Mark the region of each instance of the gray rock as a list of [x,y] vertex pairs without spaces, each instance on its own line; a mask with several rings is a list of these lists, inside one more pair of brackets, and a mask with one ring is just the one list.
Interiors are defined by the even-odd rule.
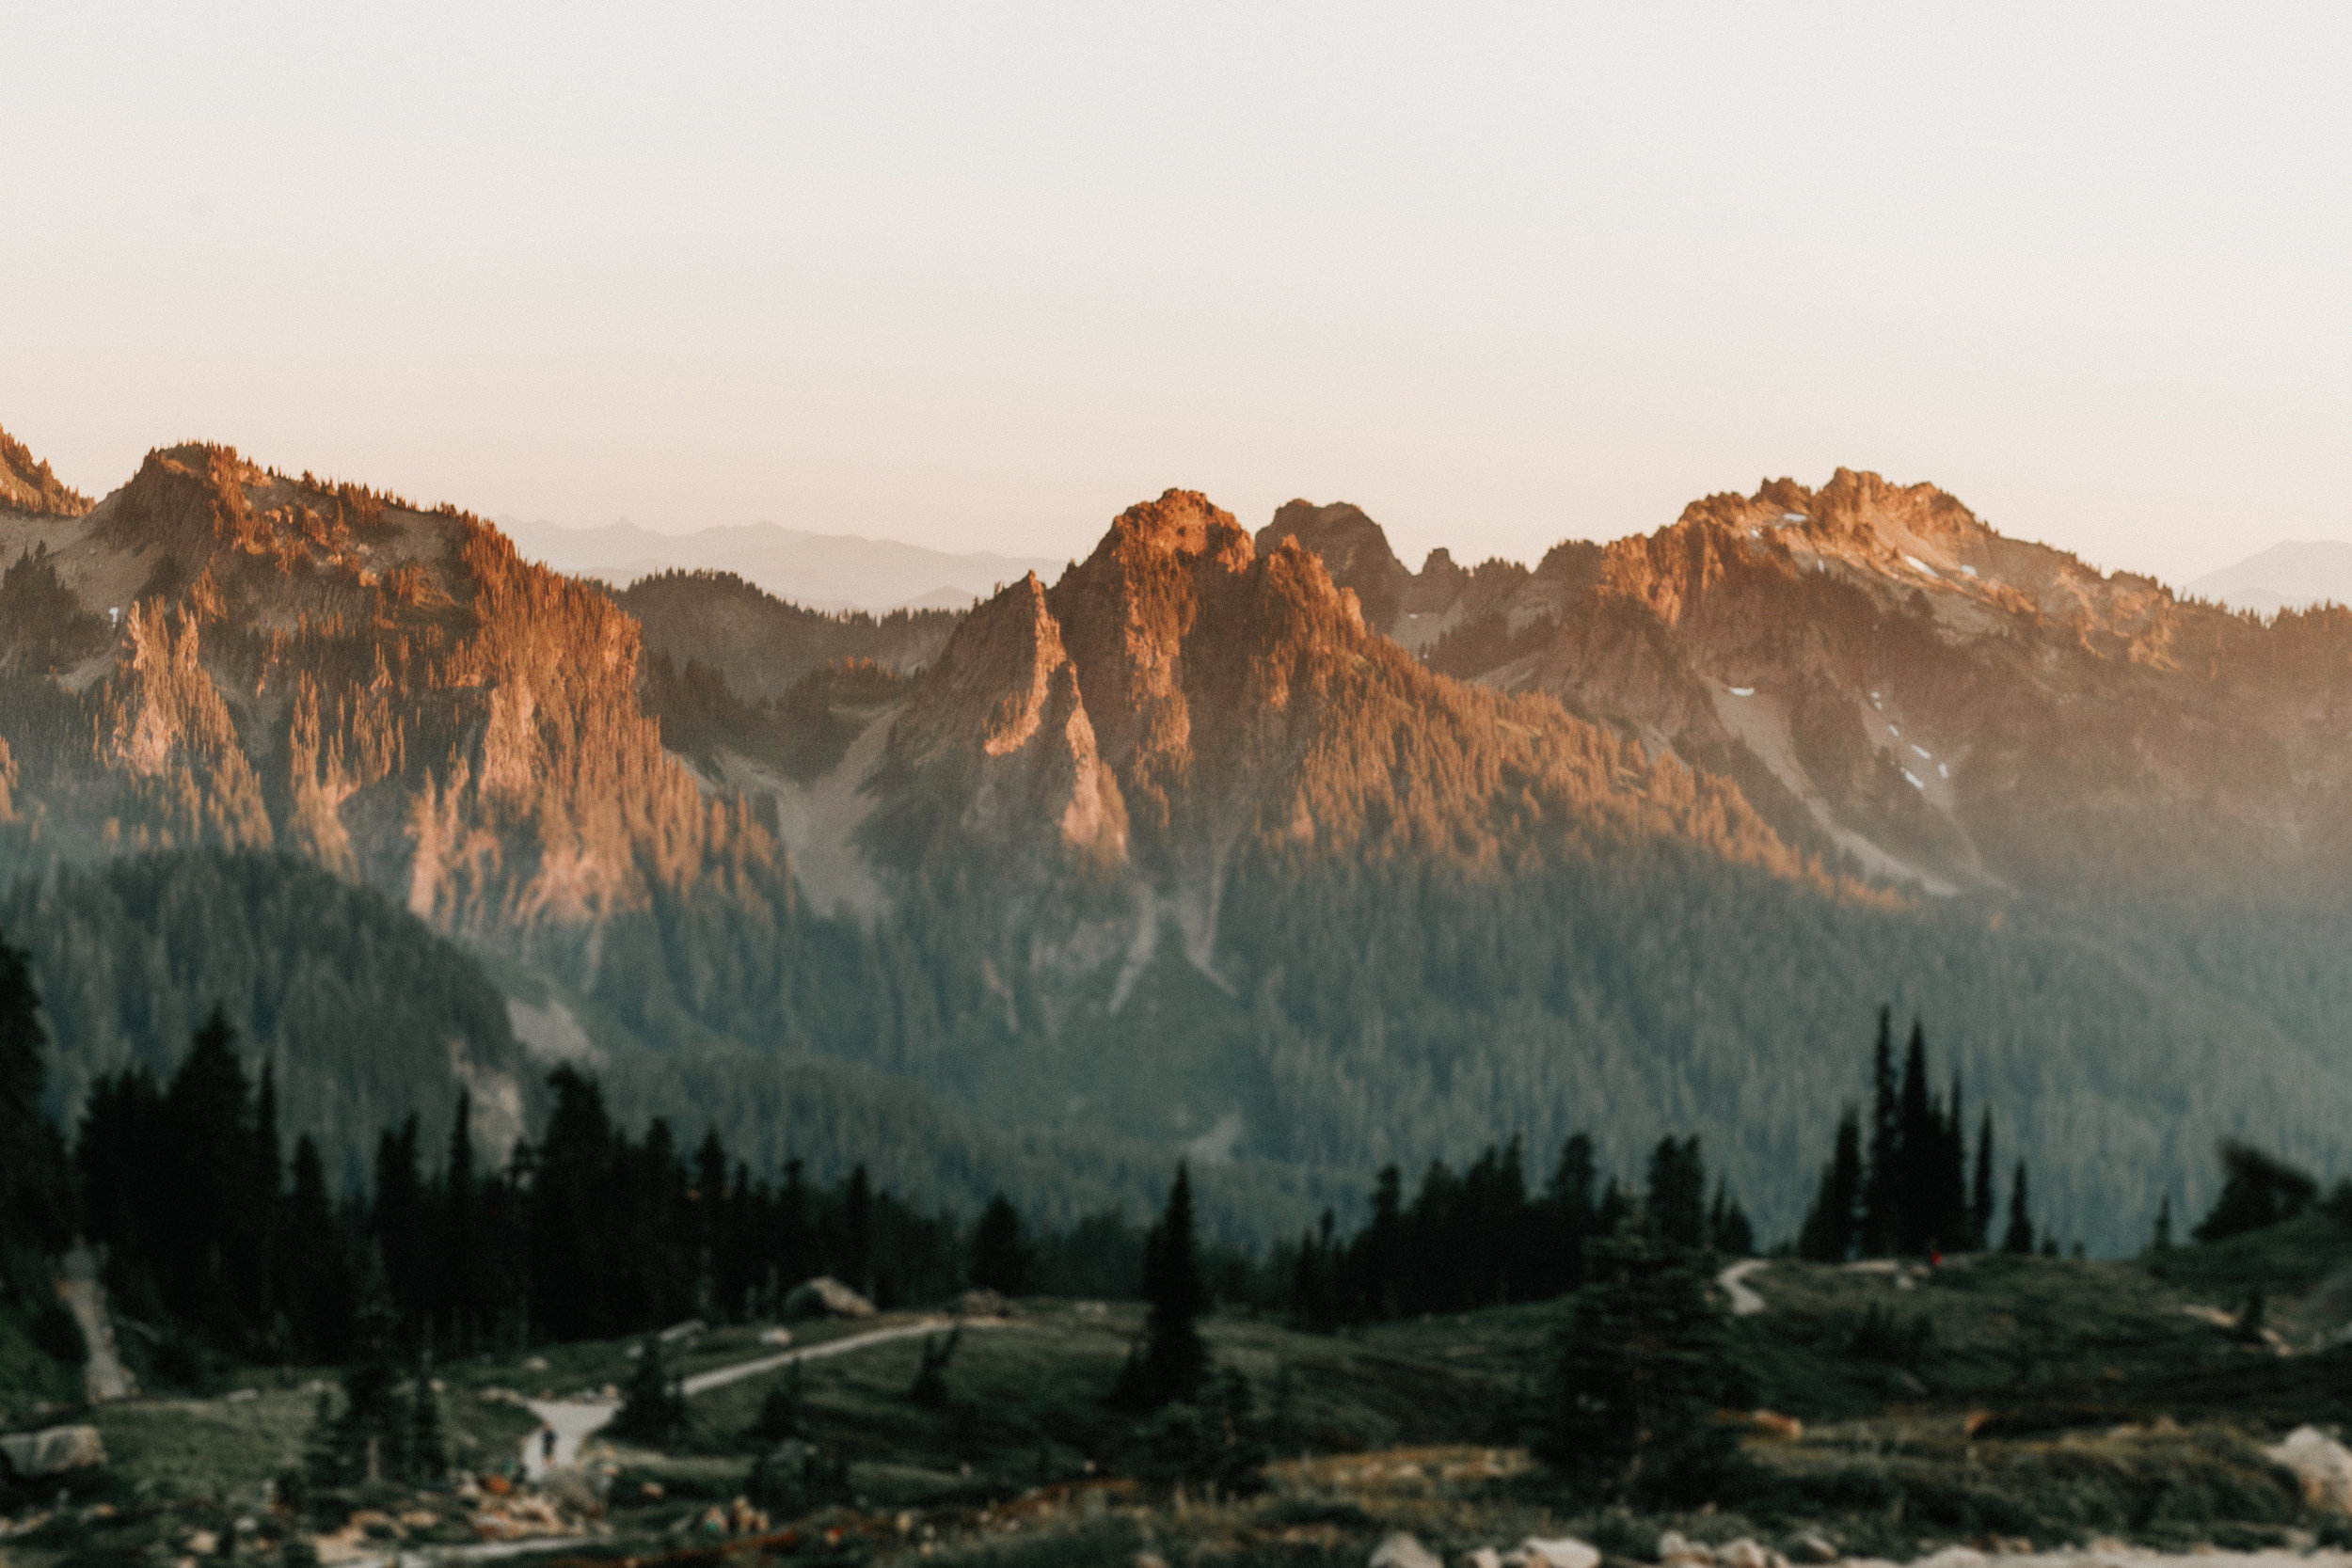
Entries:
[[1368,1558],[1367,1568],[1445,1568],[1441,1560],[1408,1533],[1395,1532],[1385,1538]]
[[72,1470],[103,1467],[108,1460],[100,1434],[93,1426],[57,1426],[37,1433],[0,1436],[0,1455],[16,1477],[26,1480],[61,1474]]
[[786,1297],[783,1308],[785,1317],[800,1319],[818,1317],[867,1318],[876,1315],[876,1308],[871,1302],[832,1276],[816,1276],[795,1287]]

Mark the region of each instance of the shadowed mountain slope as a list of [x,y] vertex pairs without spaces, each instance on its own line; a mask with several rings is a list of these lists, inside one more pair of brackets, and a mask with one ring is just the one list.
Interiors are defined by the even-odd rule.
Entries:
[[35,867],[187,846],[282,849],[390,898],[474,949],[544,1039],[591,1046],[644,1108],[717,1117],[766,1150],[750,1107],[840,1105],[1052,1166],[1136,1173],[1188,1150],[1232,1212],[1281,1230],[1332,1175],[1464,1156],[1518,1133],[1539,1164],[1580,1130],[1625,1171],[1664,1132],[1696,1133],[1770,1235],[1793,1229],[1880,1003],[1917,1010],[2010,1151],[2029,1157],[2044,1220],[2105,1246],[2133,1242],[2163,1194],[2201,1206],[2213,1137],[2241,1133],[2323,1167],[2352,1152],[2352,1088],[2332,1021],[2352,1005],[2337,691],[2352,632],[2328,613],[2262,626],[1994,533],[1948,496],[1856,475],[1701,501],[1658,534],[1464,570],[1441,552],[1409,575],[1359,510],[1295,505],[1258,542],[1201,496],[1175,490],[1120,514],[1092,553],[1051,582],[1025,577],[962,617],[820,617],[719,575],[661,577],[616,597],[531,565],[474,519],[186,447],[154,452],[130,483],[80,516],[0,509],[0,772],[8,853]]

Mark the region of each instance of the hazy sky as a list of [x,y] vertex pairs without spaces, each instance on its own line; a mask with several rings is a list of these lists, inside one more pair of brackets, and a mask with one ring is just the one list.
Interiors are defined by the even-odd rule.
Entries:
[[1855,6],[1182,7],[1,7],[0,420],[85,490],[112,489],[150,446],[189,436],[490,514],[683,529],[754,520],[1016,553],[1082,553],[1120,506],[1173,484],[1203,489],[1253,528],[1293,495],[1364,504],[1413,564],[1437,543],[1468,559],[1661,526],[1695,495],[1850,465],[1944,483],[2002,529],[2181,579],[2286,537],[2352,536],[2344,496],[2352,390],[2352,7]]

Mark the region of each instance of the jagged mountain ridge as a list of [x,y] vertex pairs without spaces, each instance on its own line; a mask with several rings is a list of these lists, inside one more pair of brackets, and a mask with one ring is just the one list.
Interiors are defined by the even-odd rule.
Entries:
[[1533,570],[1496,562],[1470,575],[1437,558],[1394,594],[1400,609],[1385,629],[1437,668],[1502,689],[1551,691],[1575,711],[1738,781],[1746,796],[1794,843],[1843,849],[1863,871],[1942,893],[1973,886],[2056,894],[2129,886],[2231,892],[2282,877],[2319,889],[2342,879],[2352,852],[2342,808],[2351,779],[2352,618],[2331,610],[2287,613],[2267,624],[2176,596],[2150,577],[2093,570],[2067,553],[2001,536],[1945,492],[1842,470],[1817,492],[1786,480],[1693,503],[1670,528],[1607,545],[1563,544]]
[[[2009,1136],[2065,1141],[2042,1188],[2097,1236],[2121,1224],[2114,1183],[2195,1182],[2211,1135],[2251,1103],[2301,1108],[2344,1098],[2312,1031],[2248,996],[2259,942],[2182,962],[2174,931],[2070,923],[1981,878],[1953,908],[1833,873],[1804,850],[1841,851],[1751,757],[1762,796],[1791,826],[1778,833],[1732,770],[1692,768],[1692,740],[1660,722],[1712,705],[1675,638],[1724,610],[1724,580],[1753,567],[1718,536],[1748,537],[1746,514],[1614,547],[1562,546],[1536,574],[1494,562],[1465,573],[1442,557],[1397,588],[1399,639],[1379,636],[1315,554],[1268,530],[1256,545],[1200,496],[1177,491],[1121,515],[1094,554],[1051,585],[1030,578],[975,610],[898,705],[878,708],[827,786],[856,809],[831,817],[829,841],[792,842],[802,866],[827,854],[866,867],[870,898],[962,934],[936,955],[969,1024],[996,1010],[989,1045],[909,1069],[1049,1115],[1057,1092],[1091,1105],[1124,1093],[1128,1117],[1211,1108],[1242,1148],[1341,1167],[1400,1155],[1409,1164],[1517,1126],[1538,1143],[1597,1120],[1630,1142],[1661,1126],[1699,1125],[1783,1224],[1852,1058],[1818,1020],[1867,1020],[1879,999],[1907,1000],[1960,1033],[1968,1081],[1994,1086]],[[1780,570],[1834,620],[1872,591],[1840,579],[1903,555],[1949,554],[1934,507],[1890,543],[1831,497],[1807,571]],[[1452,680],[1402,646],[1426,615],[1425,650],[1477,622],[1447,615],[1466,594],[1548,596],[1562,611],[1500,626],[1510,680]],[[1546,657],[1613,701],[1581,715],[1533,677]],[[1304,520],[1343,532],[1375,569],[1386,545],[1354,509],[1320,508]],[[2137,584],[2046,585],[2122,619],[2137,612]],[[2317,1149],[2328,1136],[2290,1108],[2272,1132]],[[1558,634],[1579,594],[1597,606],[1579,625],[1588,664]],[[2339,974],[2283,987],[2307,999],[2344,991]],[[2214,1095],[2221,1059],[2256,1088]],[[1998,542],[1972,536],[1970,562],[2004,561]],[[2025,591],[2010,585],[1986,613],[2010,613]],[[1763,617],[1757,637],[1809,637]]]
[[45,460],[37,461],[24,445],[0,429],[0,509],[51,515],[73,516],[88,510],[91,502],[57,479]]
[[590,957],[589,937],[607,917],[645,907],[654,891],[773,862],[765,832],[724,801],[706,802],[638,705],[638,627],[602,594],[521,562],[497,531],[450,508],[429,512],[367,490],[265,470],[222,447],[184,446],[152,451],[129,483],[79,515],[0,514],[0,557],[11,562],[0,589],[0,731],[11,738],[19,796],[38,799],[47,832],[70,846],[282,847],[373,885],[437,927],[490,947],[519,951],[544,940]]
[[[1860,657],[1847,629],[1788,621],[1790,604],[1886,636],[1930,579],[1887,549],[1963,578],[1955,548],[1995,550],[1926,500],[1899,538],[1841,536],[1834,500],[1801,557],[1748,498],[1646,540],[1557,548],[1537,570],[1436,559],[1400,584],[1388,638],[1312,550],[1249,536],[1202,498],[1177,491],[1121,515],[1093,555],[1051,584],[1025,578],[963,621],[929,660],[771,674],[767,660],[817,657],[755,601],[724,646],[748,691],[716,690],[793,744],[785,763],[738,752],[731,708],[687,742],[612,596],[520,564],[483,525],[187,448],[162,451],[87,518],[0,514],[0,734],[14,750],[16,816],[72,858],[167,842],[277,844],[364,879],[488,953],[543,967],[645,1041],[722,1052],[721,1093],[743,1101],[773,1051],[818,1051],[920,1085],[1026,1138],[1063,1125],[1292,1178],[1466,1152],[1517,1129],[1538,1149],[1585,1127],[1623,1170],[1661,1130],[1699,1131],[1770,1228],[1790,1225],[1871,1011],[1887,997],[1963,1030],[1963,1063],[2037,1164],[2036,1188],[2096,1242],[2255,1114],[2291,1154],[2328,1159],[2352,1111],[2315,1031],[2249,993],[2292,992],[2314,1018],[2352,990],[2310,943],[2344,923],[2317,921],[2280,956],[2042,919],[1994,863],[1950,908],[1859,883],[1812,854],[1840,848],[1747,738],[1708,768],[1703,726],[1725,649],[1820,648],[1833,675]],[[2067,590],[2106,620],[2067,634],[2128,674],[2185,645],[2130,623],[2138,589],[2101,581]],[[1321,509],[1373,568],[1389,553],[1369,518]],[[688,582],[661,616],[691,632],[706,591]],[[2016,606],[1966,595],[1996,626]]]
[[982,851],[992,879],[1024,911],[1008,924],[1009,947],[1029,944],[1032,967],[1045,964],[1031,916],[1052,907],[1070,928],[1048,943],[1072,980],[1120,954],[1125,986],[1172,921],[1197,968],[1220,979],[1216,937],[1225,890],[1238,879],[1279,879],[1302,863],[1400,859],[1442,862],[1473,876],[1499,877],[1540,841],[1550,854],[1581,837],[1629,842],[1655,835],[1684,839],[1731,862],[1828,886],[1721,782],[1644,752],[1544,701],[1492,692],[1435,675],[1367,626],[1357,595],[1337,586],[1318,558],[1287,540],[1261,555],[1233,519],[1196,493],[1172,491],[1121,514],[1095,552],[1049,588],[1032,577],[980,607],[960,626],[895,722],[871,789],[882,802],[863,841],[884,863],[914,876],[955,839]]

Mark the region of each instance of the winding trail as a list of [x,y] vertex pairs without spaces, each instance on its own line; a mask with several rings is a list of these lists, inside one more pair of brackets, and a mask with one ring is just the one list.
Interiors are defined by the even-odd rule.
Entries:
[[[930,1318],[771,1354],[694,1374],[680,1381],[681,1394],[691,1397],[798,1362],[833,1356],[883,1343],[936,1334],[961,1326],[975,1329],[1007,1327],[1006,1319]],[[581,1443],[612,1421],[620,1407],[617,1401],[525,1401],[526,1405],[543,1421],[543,1429],[524,1438],[521,1455],[526,1477],[536,1481],[550,1471],[578,1464]],[[552,1430],[557,1436],[552,1454],[547,1452],[544,1431]]]
[[1768,1266],[1768,1259],[1751,1259],[1728,1266],[1719,1273],[1715,1281],[1728,1295],[1733,1315],[1738,1316],[1757,1315],[1767,1310],[1767,1301],[1744,1282],[1751,1276]]

